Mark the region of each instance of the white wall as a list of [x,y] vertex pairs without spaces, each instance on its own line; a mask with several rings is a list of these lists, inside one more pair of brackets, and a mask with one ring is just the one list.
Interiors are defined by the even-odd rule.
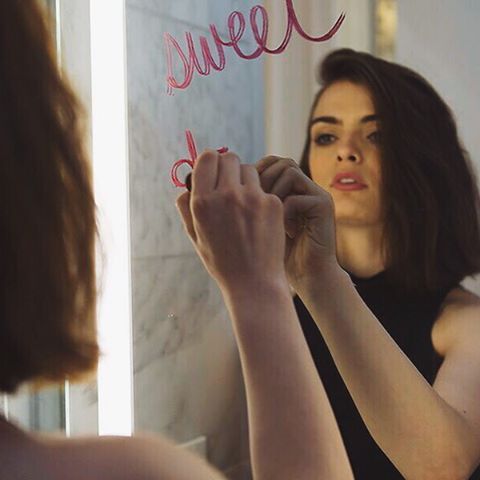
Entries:
[[[308,42],[295,33],[289,46],[285,53],[275,56],[265,55],[265,126],[266,152],[299,160],[305,138],[307,121],[313,98],[319,87],[316,81],[317,68],[322,58],[330,51],[337,48],[348,47],[364,51],[370,51],[373,43],[372,16],[372,0],[295,0],[294,5],[301,24],[309,34],[318,35],[328,32],[342,12],[346,12],[346,18],[340,30],[334,38],[324,43]],[[263,0],[269,14],[271,30],[269,40],[269,46],[276,46],[285,35],[286,13],[285,2],[278,0]]]
[[455,112],[461,134],[470,153],[478,166],[480,166],[480,135],[478,135],[478,128],[480,109],[480,67],[477,30],[480,19],[480,2],[476,0],[458,0],[454,2],[450,0],[400,0],[398,4],[399,18],[397,48],[397,61],[415,69],[425,76],[439,92]]

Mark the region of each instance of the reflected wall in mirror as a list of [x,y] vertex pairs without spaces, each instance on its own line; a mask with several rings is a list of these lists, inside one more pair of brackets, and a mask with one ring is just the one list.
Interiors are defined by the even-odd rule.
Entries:
[[[207,77],[196,76],[188,89],[168,96],[165,89],[166,67],[163,36],[167,31],[183,44],[185,31],[191,31],[194,38],[208,34],[208,24],[215,23],[221,35],[226,36],[226,18],[236,8],[246,14],[259,1],[165,0],[126,0],[130,188],[130,197],[133,327],[134,417],[136,431],[149,430],[165,434],[179,443],[188,445],[206,457],[232,478],[245,468],[244,463],[248,457],[245,402],[239,360],[228,316],[219,291],[199,260],[179,221],[174,201],[180,191],[172,186],[170,172],[173,162],[186,156],[185,129],[192,129],[199,150],[226,145],[251,164],[264,153],[263,61],[241,61],[232,51],[227,51],[226,68]],[[245,37],[241,46],[248,51],[256,49],[252,39]]]

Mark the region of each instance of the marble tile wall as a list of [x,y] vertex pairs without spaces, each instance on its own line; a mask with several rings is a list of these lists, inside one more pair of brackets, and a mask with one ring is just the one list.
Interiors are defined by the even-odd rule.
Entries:
[[165,434],[182,444],[204,435],[207,439],[206,452],[209,460],[237,480],[249,478],[245,462],[248,456],[245,400],[238,355],[229,320],[219,290],[206,272],[184,232],[174,204],[179,191],[170,183],[170,170],[174,160],[188,156],[183,132],[188,128],[195,134],[198,149],[226,145],[238,153],[245,162],[253,163],[264,154],[263,64],[261,60],[245,61],[229,53],[225,70],[206,77],[195,77],[189,89],[166,96],[166,64],[164,56],[163,33],[170,32],[183,44],[184,32],[189,29],[195,37],[208,34],[208,24],[214,22],[224,33],[227,15],[236,8],[247,14],[251,6],[258,2],[241,0],[127,0],[127,64],[129,116],[130,204],[133,307],[135,427],[137,431],[148,430]]

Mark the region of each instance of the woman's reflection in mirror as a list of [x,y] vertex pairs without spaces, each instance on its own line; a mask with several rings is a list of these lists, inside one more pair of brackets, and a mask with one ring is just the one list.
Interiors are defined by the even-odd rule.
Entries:
[[[320,66],[321,89],[313,100],[301,164],[270,156],[258,163],[263,189],[279,196],[286,206],[304,196],[304,204],[285,213],[291,229],[287,246],[287,269],[291,285],[296,289],[295,305],[309,348],[331,403],[356,479],[446,478],[480,478],[480,470],[473,473],[480,460],[480,298],[460,285],[463,278],[480,272],[479,195],[471,163],[459,139],[453,113],[430,84],[417,73],[405,67],[345,48],[328,54]],[[331,197],[335,228],[335,261],[325,252],[331,247],[325,232],[330,217],[316,209],[314,184]]]

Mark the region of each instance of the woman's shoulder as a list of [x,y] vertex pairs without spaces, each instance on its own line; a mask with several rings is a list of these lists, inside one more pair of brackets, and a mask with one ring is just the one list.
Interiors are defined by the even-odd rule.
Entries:
[[22,463],[28,462],[37,467],[35,478],[52,480],[69,478],[69,480],[91,479],[114,480],[189,480],[193,478],[201,480],[224,480],[224,477],[200,458],[180,448],[164,438],[151,435],[140,435],[133,437],[91,437],[68,439],[46,436],[40,436],[35,439],[36,449],[26,445],[22,453],[22,445],[17,446],[16,455],[19,461],[9,462],[12,475],[18,469],[23,469]]
[[438,316],[434,323],[432,331],[432,340],[435,348],[440,354],[444,354],[452,345],[459,344],[459,342],[471,341],[472,338],[480,342],[480,296],[461,286],[457,286],[450,290],[446,296],[441,306]]

